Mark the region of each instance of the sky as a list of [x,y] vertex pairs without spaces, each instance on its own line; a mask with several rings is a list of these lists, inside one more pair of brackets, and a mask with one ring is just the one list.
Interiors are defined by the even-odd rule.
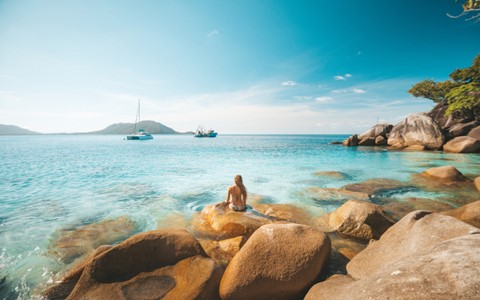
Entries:
[[462,8],[452,0],[413,0],[391,1],[369,0],[317,1],[297,0],[214,0],[102,1],[0,0],[0,124],[9,124],[44,133],[99,131],[112,123],[135,122],[137,99],[141,99],[141,120],[154,120],[181,132],[195,130],[198,125],[214,129],[221,134],[307,134],[360,133],[379,122],[397,123],[411,113],[428,111],[435,105],[432,101],[411,96],[407,92],[412,85],[424,79],[445,80],[454,69],[469,66],[480,50],[480,23],[450,18],[445,14],[459,14]]

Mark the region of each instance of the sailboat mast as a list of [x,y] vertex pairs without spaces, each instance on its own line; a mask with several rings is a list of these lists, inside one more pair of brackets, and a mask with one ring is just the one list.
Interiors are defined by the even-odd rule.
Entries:
[[140,120],[140,99],[138,99],[137,113],[136,116],[134,127],[134,133],[136,133],[136,130],[137,124]]

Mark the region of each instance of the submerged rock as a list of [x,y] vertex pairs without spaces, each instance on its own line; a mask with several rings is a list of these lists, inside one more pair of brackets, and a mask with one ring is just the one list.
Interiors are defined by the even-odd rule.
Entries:
[[439,200],[435,200],[423,198],[409,197],[409,198],[393,201],[383,206],[385,213],[394,220],[397,221],[404,217],[404,216],[413,211],[420,210],[425,210],[434,212],[438,212],[453,209],[451,208],[455,207],[448,203]]
[[330,250],[330,241],[327,235],[306,225],[292,224],[271,224],[263,226],[255,232],[229,264],[223,276],[220,286],[220,295],[224,300],[229,299],[296,299],[302,297],[320,273],[328,257]]
[[349,177],[347,173],[336,171],[320,171],[313,174],[316,176],[323,177],[327,177],[335,179],[339,179],[341,180],[346,179]]
[[101,245],[110,244],[123,240],[131,236],[136,231],[136,223],[124,216],[111,220],[107,220],[70,229],[63,229],[59,231],[58,238],[52,241],[49,248],[49,252],[56,256],[65,263],[71,263],[76,259],[92,251]]
[[321,204],[334,204],[338,205],[342,204],[350,199],[360,200],[365,201],[369,201],[369,196],[367,193],[348,190],[347,189],[327,188],[314,187],[310,187],[305,191],[308,197]]
[[478,228],[480,228],[480,200],[465,205],[461,207],[454,209],[441,212],[439,213],[441,214],[451,216],[465,222]]
[[432,118],[425,114],[421,113],[417,113],[409,116],[405,119],[393,127],[388,138],[388,144],[392,146],[396,145],[405,146],[419,145],[427,147],[429,149],[440,149],[444,142],[444,136],[440,128]]
[[474,153],[480,150],[480,140],[478,140],[472,137],[466,136],[459,136],[461,137],[457,137],[452,140],[448,142],[443,146],[444,150],[448,152],[459,153]]
[[354,192],[361,193],[369,195],[378,194],[390,191],[394,191],[399,189],[414,188],[407,183],[400,181],[391,179],[381,178],[375,178],[373,179],[369,179],[365,181],[357,183],[350,184],[343,186],[343,189]]
[[335,211],[331,213],[329,223],[332,228],[342,234],[348,237],[362,240],[379,239],[380,237],[393,223],[384,213],[381,207],[378,206],[371,203],[353,200],[349,200]]

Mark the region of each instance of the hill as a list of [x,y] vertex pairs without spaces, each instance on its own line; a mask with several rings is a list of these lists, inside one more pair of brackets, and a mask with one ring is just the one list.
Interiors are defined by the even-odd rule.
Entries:
[[[157,122],[149,120],[138,122],[136,130],[143,129],[153,134],[180,134],[180,133],[169,127]],[[133,123],[117,123],[109,126],[104,129],[98,131],[90,132],[88,133],[92,134],[130,134],[134,132],[134,128],[135,124]]]
[[13,125],[6,125],[0,124],[0,135],[36,135],[41,133],[36,132],[26,129]]

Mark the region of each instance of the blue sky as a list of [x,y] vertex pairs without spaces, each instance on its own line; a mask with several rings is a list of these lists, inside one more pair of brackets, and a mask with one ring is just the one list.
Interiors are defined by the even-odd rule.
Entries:
[[359,133],[380,121],[395,123],[410,113],[430,110],[432,101],[412,98],[406,91],[415,83],[424,79],[445,80],[455,68],[468,66],[480,50],[480,24],[446,17],[446,13],[460,13],[460,7],[451,0],[418,0],[388,1],[372,0],[318,1],[254,0],[230,1],[181,1],[10,1],[0,0],[0,124],[12,124],[42,132],[80,132],[96,130],[117,122],[134,122],[137,98],[142,100],[142,118],[158,121],[179,131],[193,130],[200,124],[223,133]]

